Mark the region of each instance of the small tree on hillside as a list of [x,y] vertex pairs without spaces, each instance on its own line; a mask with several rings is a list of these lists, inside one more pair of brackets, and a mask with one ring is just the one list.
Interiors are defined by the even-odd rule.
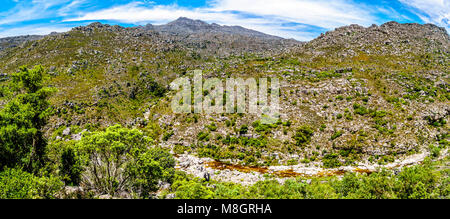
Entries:
[[48,100],[48,96],[56,90],[54,88],[44,87],[44,79],[43,81],[44,69],[42,66],[37,66],[32,69],[25,67],[20,67],[19,72],[12,74],[12,80],[9,85],[11,92],[16,96],[0,110],[0,170],[6,166],[12,168],[17,167],[22,168],[28,171],[36,171],[43,163],[43,156],[46,145],[46,141],[41,130],[45,125],[50,114],[51,110]]
[[116,125],[108,128],[104,131],[99,131],[85,134],[80,142],[75,145],[77,153],[81,160],[84,167],[82,174],[81,184],[85,187],[95,191],[100,194],[108,194],[113,196],[123,191],[145,198],[149,197],[150,192],[155,191],[160,181],[169,181],[174,173],[175,160],[168,151],[155,147],[149,148],[151,140],[143,135],[143,133],[136,129],[129,129]]

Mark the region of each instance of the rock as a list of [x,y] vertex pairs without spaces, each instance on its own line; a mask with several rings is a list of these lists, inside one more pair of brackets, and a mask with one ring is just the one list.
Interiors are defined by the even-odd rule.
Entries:
[[74,134],[71,136],[72,140],[74,140],[78,141],[82,139],[82,134],[88,130],[86,129],[83,130],[79,133],[78,134]]
[[166,196],[166,199],[175,199],[176,195],[173,193],[169,194]]
[[66,136],[70,135],[71,131],[71,129],[72,128],[68,127],[67,128],[63,130],[62,134],[64,135],[62,136]]
[[103,195],[97,196],[98,199],[113,199],[113,197],[111,195],[107,194]]
[[75,199],[82,198],[86,196],[84,189],[80,186],[66,186],[63,190],[61,194],[60,193],[59,198],[66,199]]

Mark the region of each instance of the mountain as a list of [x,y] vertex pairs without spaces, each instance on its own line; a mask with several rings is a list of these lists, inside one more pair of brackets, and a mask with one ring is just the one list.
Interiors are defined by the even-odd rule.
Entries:
[[308,49],[311,51],[321,51],[329,53],[333,53],[338,56],[352,55],[358,52],[364,52],[368,54],[378,54],[405,55],[408,53],[431,53],[436,51],[440,53],[448,53],[450,46],[450,41],[449,36],[445,28],[441,28],[432,24],[427,24],[423,25],[412,23],[401,24],[396,22],[389,22],[379,26],[373,25],[367,28],[357,25],[352,25],[338,28],[321,35],[307,44],[304,49]]
[[167,38],[178,42],[189,48],[195,49],[198,51],[205,51],[210,54],[220,55],[241,54],[242,52],[261,53],[278,53],[282,50],[296,46],[302,43],[291,39],[284,39],[280,37],[270,35],[238,26],[222,26],[214,23],[210,24],[200,20],[195,20],[183,17],[180,18],[165,25],[149,25],[138,27],[140,29],[157,32]]
[[214,23],[210,24],[200,20],[194,20],[184,17],[180,17],[180,18],[165,25],[156,25],[158,26],[148,25],[144,27],[149,30],[154,30],[159,32],[173,34],[188,35],[195,34],[196,36],[200,36],[204,34],[219,34],[240,35],[244,36],[264,39],[269,40],[282,40],[281,37],[274,36],[266,34],[256,31],[244,28],[240,26],[222,26]]
[[[235,26],[223,26],[185,18],[181,18],[168,24],[157,26],[151,25],[128,28],[97,23],[75,28],[68,32],[50,35],[5,50],[0,57],[0,70],[6,77],[20,66],[43,64],[48,70],[49,83],[60,91],[50,99],[56,112],[45,131],[52,142],[62,138],[70,141],[72,136],[60,134],[67,127],[77,130],[105,127],[117,123],[142,129],[155,139],[155,144],[171,149],[172,153],[212,158],[218,161],[251,166],[286,166],[302,170],[315,167],[330,168],[358,166],[375,168],[400,159],[408,159],[415,163],[430,153],[430,145],[447,148],[450,90],[449,37],[445,29],[431,25],[388,23],[378,26],[364,27],[352,25],[330,31],[309,42],[304,43],[272,36]],[[184,76],[197,69],[202,69],[205,77],[227,78],[232,77],[278,77],[282,81],[280,110],[281,120],[275,125],[264,125],[258,122],[259,118],[249,114],[182,115],[173,113],[169,105],[176,92],[167,90],[169,82]],[[188,160],[186,166],[190,166],[192,162]]]
[[0,52],[4,51],[6,49],[16,47],[20,45],[25,42],[38,40],[42,38],[43,38],[43,36],[33,35],[28,35],[26,36],[8,37],[4,38],[0,38]]

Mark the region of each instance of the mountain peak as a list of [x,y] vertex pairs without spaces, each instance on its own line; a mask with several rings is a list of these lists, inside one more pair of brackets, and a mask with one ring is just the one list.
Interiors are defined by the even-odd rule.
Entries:
[[209,26],[209,24],[205,22],[200,20],[196,20],[185,17],[179,17],[178,19],[167,24],[168,25],[186,26]]
[[202,34],[211,33],[216,34],[239,35],[269,39],[280,40],[282,38],[266,34],[239,26],[232,26],[220,25],[216,23],[210,24],[204,21],[200,20],[196,20],[185,17],[181,17],[176,20],[164,25],[153,26],[153,29],[159,31],[174,34]]

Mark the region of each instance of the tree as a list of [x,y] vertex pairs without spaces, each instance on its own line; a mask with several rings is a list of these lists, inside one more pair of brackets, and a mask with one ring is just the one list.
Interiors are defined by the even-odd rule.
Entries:
[[47,99],[55,90],[54,88],[44,87],[44,68],[41,66],[37,66],[32,69],[25,67],[20,67],[19,72],[13,74],[9,87],[15,96],[0,112],[0,168],[8,167],[13,168],[18,167],[30,172],[38,170],[43,164],[44,152],[47,143],[41,130],[46,124],[48,118],[52,111],[49,103]]
[[95,190],[99,193],[108,194],[113,196],[123,191],[143,197],[149,197],[149,193],[157,189],[157,184],[161,181],[170,181],[174,171],[175,161],[168,151],[156,147],[148,148],[151,144],[152,140],[136,129],[129,130],[118,125],[107,127],[106,131],[99,131],[85,134],[80,142],[75,145],[76,151],[84,167],[82,174],[81,184],[87,188]]

